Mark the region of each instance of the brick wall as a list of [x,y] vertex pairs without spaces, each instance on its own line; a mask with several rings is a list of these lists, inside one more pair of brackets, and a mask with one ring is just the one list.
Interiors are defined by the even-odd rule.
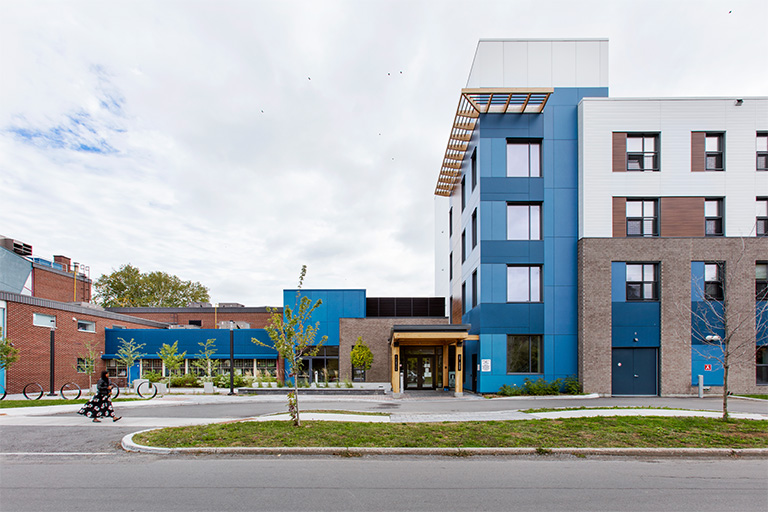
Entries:
[[[579,375],[586,392],[611,394],[611,262],[659,262],[661,271],[660,284],[661,315],[660,374],[660,395],[688,395],[696,393],[697,389],[691,384],[691,261],[725,261],[727,275],[726,293],[736,309],[743,312],[755,307],[755,262],[766,259],[768,252],[768,239],[760,238],[665,238],[615,239],[583,239],[579,241]],[[755,380],[755,359],[753,353],[742,357],[740,364],[731,368],[730,384],[734,392],[749,393],[764,393],[764,387],[757,387]],[[755,340],[755,324],[748,322],[741,330],[742,340]],[[722,387],[712,387],[710,393],[722,393]]]
[[91,280],[79,275],[75,281],[74,275],[35,265],[33,267],[33,294],[35,297],[62,302],[91,302]]
[[[40,383],[47,393],[50,387],[50,328],[33,326],[33,313],[56,316],[54,384],[57,391],[65,383],[74,382],[84,389],[88,386],[88,375],[76,372],[77,357],[86,357],[85,342],[91,342],[95,344],[97,355],[104,352],[104,329],[116,325],[121,325],[127,328],[151,328],[145,324],[107,318],[83,312],[74,312],[17,302],[6,301],[7,307],[6,317],[8,326],[5,334],[19,351],[20,359],[6,371],[6,385],[8,393],[20,393],[25,385],[32,382]],[[77,320],[95,322],[96,333],[77,331]],[[105,362],[97,357],[96,375],[92,377],[94,384],[98,377],[98,372],[105,370]]]
[[372,352],[374,357],[372,366],[366,375],[366,381],[371,382],[389,382],[391,374],[390,369],[390,355],[389,338],[392,325],[443,325],[448,324],[448,318],[442,317],[387,317],[383,318],[340,318],[339,367],[341,379],[351,379],[351,363],[350,356],[351,350],[360,335]]
[[193,308],[109,308],[110,311],[155,321],[160,322],[181,325],[191,325],[190,321],[200,321],[202,329],[215,329],[218,323],[231,320],[241,322],[248,322],[251,328],[258,329],[265,328],[269,321],[270,314],[265,311],[238,311],[220,310],[214,313],[212,308],[199,308],[199,312]]

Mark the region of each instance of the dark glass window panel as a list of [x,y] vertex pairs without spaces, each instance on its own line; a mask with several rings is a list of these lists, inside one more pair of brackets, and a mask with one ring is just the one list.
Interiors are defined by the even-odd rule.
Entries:
[[705,282],[705,293],[707,298],[711,300],[722,300],[723,296],[723,292],[721,283],[717,282]]
[[707,154],[706,159],[706,170],[722,170],[722,154]]
[[758,154],[757,157],[757,169],[760,170],[768,170],[768,154]]
[[722,235],[723,231],[722,230],[722,219],[706,219],[706,235],[710,236],[717,235]]
[[757,222],[757,235],[760,236],[768,236],[768,219],[758,219]]
[[764,301],[768,299],[768,282],[756,282],[756,300]]
[[627,170],[643,170],[643,154],[627,154]]
[[641,220],[627,220],[627,236],[637,236],[642,235],[642,225],[643,225]]
[[627,292],[627,300],[642,300],[643,296],[642,295],[642,283],[628,283],[626,288]]

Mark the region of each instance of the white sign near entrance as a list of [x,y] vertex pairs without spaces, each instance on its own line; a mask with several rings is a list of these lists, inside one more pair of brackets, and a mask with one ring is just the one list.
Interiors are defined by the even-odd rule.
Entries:
[[482,362],[482,372],[491,372],[491,360],[489,359],[482,359],[481,364]]

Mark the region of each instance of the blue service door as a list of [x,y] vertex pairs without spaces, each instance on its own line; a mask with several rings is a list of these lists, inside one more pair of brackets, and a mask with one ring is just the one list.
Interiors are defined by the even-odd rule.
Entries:
[[657,348],[613,348],[612,353],[612,395],[639,395],[654,396],[658,395],[658,367]]

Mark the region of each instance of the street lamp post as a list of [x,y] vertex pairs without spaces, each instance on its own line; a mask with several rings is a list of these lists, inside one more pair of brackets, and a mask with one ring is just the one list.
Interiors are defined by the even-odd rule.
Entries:
[[234,332],[234,323],[231,319],[229,322],[230,338],[230,390],[229,395],[234,395]]
[[55,341],[55,331],[53,327],[50,330],[50,390],[48,396],[57,396],[55,392],[55,347],[54,349]]

